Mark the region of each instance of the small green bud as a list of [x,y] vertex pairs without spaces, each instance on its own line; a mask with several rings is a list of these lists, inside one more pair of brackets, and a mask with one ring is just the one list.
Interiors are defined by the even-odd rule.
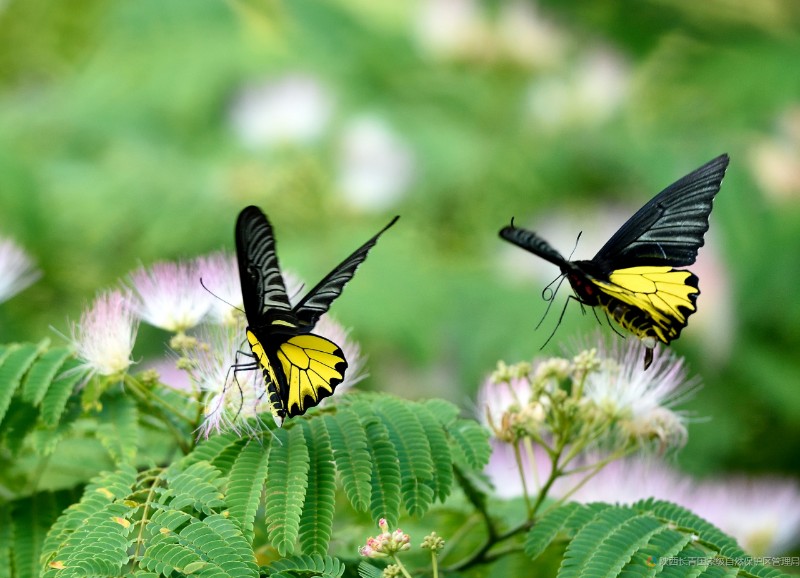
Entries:
[[436,554],[444,548],[445,542],[443,538],[437,535],[434,530],[430,535],[425,536],[420,546],[425,549],[429,549]]

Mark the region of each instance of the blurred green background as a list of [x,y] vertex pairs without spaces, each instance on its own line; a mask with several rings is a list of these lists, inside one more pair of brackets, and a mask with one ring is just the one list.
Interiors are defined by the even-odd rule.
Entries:
[[[670,182],[725,151],[732,158],[697,270],[701,280],[700,310],[675,346],[705,387],[688,407],[696,417],[680,466],[697,474],[725,471],[798,473],[800,430],[800,40],[800,6],[793,0],[742,0],[606,2],[427,0],[408,2],[334,1],[86,0],[6,0],[0,3],[0,235],[13,237],[34,256],[45,276],[0,309],[2,340],[36,340],[63,331],[98,290],[114,285],[140,263],[190,257],[222,248],[233,250],[234,217],[245,204],[261,205],[275,226],[282,265],[313,283],[396,214],[403,218],[382,240],[332,309],[370,356],[368,387],[410,396],[443,396],[473,411],[475,390],[500,358],[512,362],[533,357],[556,324],[557,310],[534,332],[545,305],[539,295],[558,270],[498,240],[496,232],[512,218],[539,231],[566,255],[584,230],[575,258],[589,258],[627,217]],[[572,306],[546,353],[557,353],[598,323]],[[144,360],[164,354],[163,334],[143,327],[136,357]]]

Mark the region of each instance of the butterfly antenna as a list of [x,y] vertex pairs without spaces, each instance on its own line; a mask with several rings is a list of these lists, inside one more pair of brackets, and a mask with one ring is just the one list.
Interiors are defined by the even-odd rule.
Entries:
[[204,283],[202,277],[200,277],[200,283],[203,288],[210,294],[224,303],[228,305],[232,308],[239,311],[243,314],[246,314],[242,309],[237,306],[232,304],[219,296],[209,289]]
[[[542,299],[548,302],[546,309],[542,317],[534,329],[538,330],[547,316],[565,276],[561,275],[548,284],[542,291]],[[558,281],[558,284],[554,290],[551,289],[551,286]]]
[[574,253],[577,248],[580,239],[582,235],[582,231],[580,231],[577,236],[574,247],[570,254],[569,258],[566,260],[571,260]]

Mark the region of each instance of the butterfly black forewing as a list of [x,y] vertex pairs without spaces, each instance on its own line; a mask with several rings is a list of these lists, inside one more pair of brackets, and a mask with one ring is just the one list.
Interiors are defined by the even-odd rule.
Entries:
[[396,216],[382,229],[336,267],[305,295],[301,301],[294,307],[293,311],[297,319],[305,325],[313,326],[329,308],[331,304],[341,293],[344,287],[352,278],[356,270],[366,258],[370,249],[375,245],[379,237],[387,230],[395,224],[400,217]]
[[265,215],[258,207],[249,206],[241,211],[236,224],[236,242],[238,263],[244,308],[248,323],[252,327],[261,327],[267,325],[279,312],[288,313],[291,308],[280,269],[271,225]]
[[642,265],[666,265],[680,268],[694,263],[699,249],[704,243],[703,237],[709,226],[708,220],[714,197],[718,193],[729,162],[728,154],[723,154],[707,163],[666,188],[647,203],[624,224],[598,252],[591,261],[605,272]]

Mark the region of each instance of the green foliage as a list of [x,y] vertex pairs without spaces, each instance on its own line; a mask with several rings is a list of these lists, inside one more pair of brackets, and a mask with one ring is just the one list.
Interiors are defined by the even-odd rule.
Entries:
[[365,561],[362,561],[358,567],[358,575],[362,578],[382,578],[383,574],[383,570],[376,567],[372,565]]
[[302,551],[311,554],[324,555],[327,551],[331,536],[334,514],[334,507],[336,490],[334,456],[325,422],[320,419],[302,421],[308,446],[310,459],[307,491],[300,522],[300,544]]
[[147,525],[149,544],[141,560],[141,568],[167,576],[174,572],[204,576],[226,576],[246,578],[258,577],[258,571],[250,545],[233,522],[220,514],[214,514],[202,519],[187,515],[181,516],[171,515],[160,509]]
[[0,424],[3,420],[13,396],[21,384],[22,380],[40,353],[40,346],[29,344],[13,344],[4,349],[0,358]]
[[335,558],[319,555],[310,556],[306,555],[304,556],[289,557],[273,563],[267,568],[270,578],[309,578],[313,577],[326,578],[338,578],[342,576],[345,569],[343,564]]
[[98,417],[97,438],[108,451],[114,461],[118,463],[133,463],[136,457],[139,438],[139,410],[134,400],[127,396],[114,396],[106,400]]
[[230,511],[231,518],[239,527],[249,542],[253,540],[253,524],[267,474],[267,466],[270,447],[253,442],[248,444],[241,450],[236,458],[230,471],[227,493],[227,501]]
[[431,486],[433,481],[433,461],[431,457],[431,449],[423,429],[413,412],[398,399],[386,398],[377,403],[378,414],[386,427],[389,438],[397,451],[400,468],[401,492],[406,510],[413,515],[420,515],[428,509],[434,498],[434,492]]
[[275,438],[272,444],[268,469],[268,488],[265,507],[268,524],[269,539],[282,556],[293,553],[295,541],[299,532],[299,527],[303,504],[308,485],[309,458],[302,428],[294,427],[289,429],[281,429],[274,432]]
[[36,406],[41,402],[45,394],[56,377],[57,373],[71,353],[70,349],[65,347],[56,347],[46,351],[29,370],[26,376],[23,387],[22,396],[23,400]]
[[240,455],[242,446],[247,442],[232,432],[228,432],[224,434],[212,436],[198,445],[191,454],[187,455],[183,460],[188,464],[204,461],[207,461],[225,473],[231,470],[238,456]]
[[385,425],[375,416],[362,411],[360,418],[370,442],[368,447],[372,464],[370,509],[373,519],[386,518],[390,526],[396,525],[399,517],[401,493],[401,471],[399,465],[399,458],[397,450],[391,442]]
[[[87,486],[79,503],[69,507],[53,524],[41,548],[41,559],[48,565],[47,576],[77,576],[84,572],[111,576],[146,571],[157,575],[182,574],[248,576],[257,575],[252,544],[258,533],[256,522],[263,495],[263,523],[268,539],[282,558],[268,567],[273,576],[341,576],[344,568],[340,561],[326,556],[332,537],[337,475],[353,508],[361,512],[370,511],[373,517],[399,517],[401,497],[410,494],[408,512],[425,513],[437,495],[449,495],[452,490],[455,447],[465,444],[465,436],[453,437],[451,431],[463,432],[465,420],[449,419],[446,426],[423,404],[392,398],[353,394],[339,400],[342,407],[312,412],[248,442],[230,435],[217,436],[198,445],[194,451],[167,468],[138,473],[123,461],[116,472],[101,474]],[[482,455],[486,449],[469,446],[469,454]],[[486,444],[485,437],[475,437],[476,444]],[[419,438],[437,440],[422,445]],[[441,461],[452,471],[446,476]],[[355,456],[346,450],[354,447]]]
[[690,576],[713,576],[721,568],[725,568],[725,575],[775,577],[784,575],[775,569],[755,564],[736,544],[734,540],[707,522],[681,507],[670,503],[651,499],[629,506],[614,506],[600,503],[587,505],[571,503],[553,508],[535,522],[525,540],[525,553],[533,559],[537,558],[553,543],[567,544],[558,578],[591,577]]
[[173,509],[182,509],[188,506],[209,516],[225,506],[224,495],[221,490],[224,481],[219,470],[207,462],[202,461],[194,463],[183,469],[180,464],[168,469],[166,473],[167,489],[158,489],[162,501],[167,500]]
[[356,414],[349,409],[343,408],[335,415],[325,415],[326,424],[336,463],[340,473],[343,487],[348,499],[355,509],[361,511],[366,511],[371,501],[371,480],[372,470],[371,459],[366,431]]
[[14,576],[18,578],[38,577],[41,569],[40,556],[45,536],[63,509],[75,500],[71,492],[41,492],[28,497],[0,505],[0,576]]
[[68,400],[73,393],[76,387],[86,376],[79,371],[79,363],[74,359],[68,359],[62,367],[62,371],[50,385],[41,402],[41,418],[44,425],[48,427],[52,427],[56,426],[64,413]]
[[[9,448],[16,451],[23,447],[23,441],[32,434],[38,438],[34,446],[43,456],[51,452],[64,430],[59,427],[69,399],[74,392],[76,386],[86,375],[78,369],[78,363],[71,355],[69,349],[62,347],[49,348],[49,342],[45,340],[39,344],[12,344],[0,349],[0,433]],[[113,446],[111,432],[107,430],[105,440]],[[135,446],[129,447],[126,451],[135,451]],[[119,444],[116,448],[121,451]],[[13,411],[8,413],[10,407]]]
[[136,470],[124,465],[119,471],[100,475],[88,485],[80,502],[68,508],[51,528],[43,544],[41,558],[48,566],[42,577],[97,575],[115,576],[120,574],[121,569],[128,560],[128,551],[134,540],[133,527],[130,521],[139,505],[126,499],[131,495],[136,479]]

